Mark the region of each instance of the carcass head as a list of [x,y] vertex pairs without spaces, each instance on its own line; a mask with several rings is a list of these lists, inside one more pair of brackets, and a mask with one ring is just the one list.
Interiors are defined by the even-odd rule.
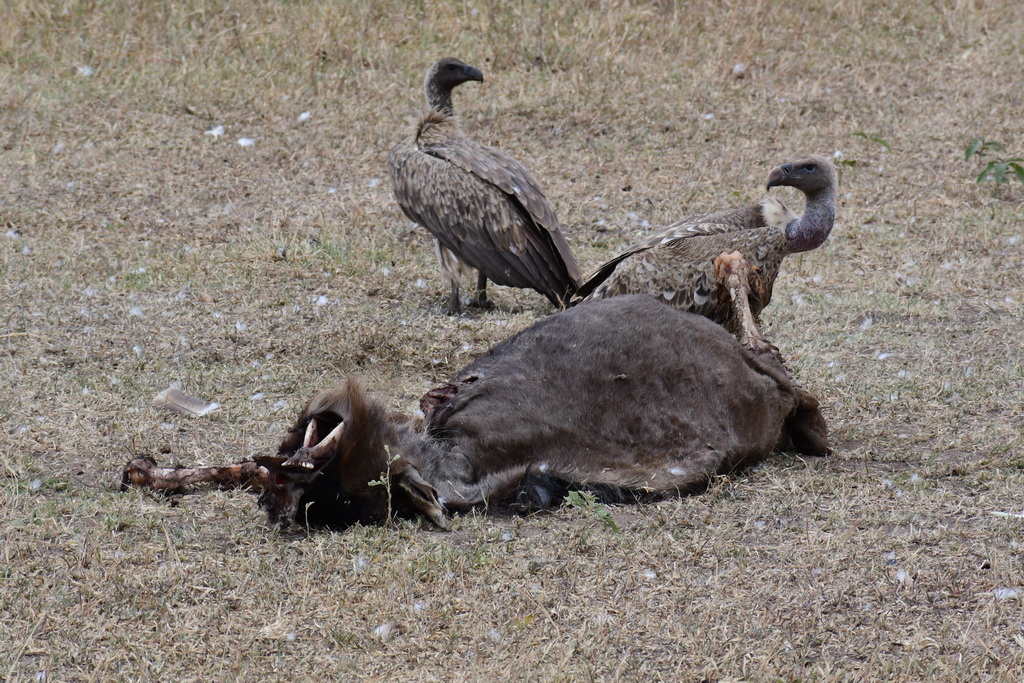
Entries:
[[[304,499],[311,490],[319,489],[317,480],[323,477],[327,468],[335,461],[345,425],[344,419],[339,417],[338,421],[323,438],[319,438],[321,428],[316,417],[310,417],[305,426],[302,446],[290,453],[284,450],[275,455],[257,457],[256,462],[268,470],[269,476],[260,503],[266,510],[271,524],[286,527],[293,522],[308,522],[306,507],[315,501]],[[283,447],[291,440],[286,439]]]
[[357,383],[350,381],[337,388],[321,392],[309,402],[280,446],[276,455],[258,457],[256,461],[268,471],[268,480],[259,503],[266,509],[270,524],[286,527],[292,524],[344,528],[356,523],[370,524],[384,521],[389,514],[423,513],[439,526],[445,527],[444,510],[431,486],[422,480],[415,468],[399,452],[399,432],[405,420],[398,420],[369,398]]

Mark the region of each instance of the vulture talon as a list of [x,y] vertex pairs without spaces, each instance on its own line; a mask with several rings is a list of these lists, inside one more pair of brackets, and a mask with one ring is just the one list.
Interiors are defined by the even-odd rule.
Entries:
[[469,302],[468,307],[478,309],[484,311],[490,311],[496,308],[495,304],[487,298],[481,299],[474,299]]

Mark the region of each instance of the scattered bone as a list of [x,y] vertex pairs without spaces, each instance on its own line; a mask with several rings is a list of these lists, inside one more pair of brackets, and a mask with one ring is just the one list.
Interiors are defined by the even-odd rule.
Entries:
[[159,468],[153,459],[145,456],[132,459],[125,468],[122,474],[121,489],[125,489],[129,486],[143,487],[165,492],[178,492],[191,485],[203,483],[216,483],[224,487],[235,488],[241,487],[262,488],[266,486],[269,480],[269,474],[266,468],[254,462],[248,462],[225,466],[188,468]]

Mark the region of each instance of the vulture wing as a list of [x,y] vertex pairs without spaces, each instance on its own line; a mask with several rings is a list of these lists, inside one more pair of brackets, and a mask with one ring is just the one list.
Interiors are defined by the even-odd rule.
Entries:
[[536,180],[526,167],[500,150],[480,144],[465,137],[445,143],[425,145],[424,152],[445,159],[454,165],[481,178],[516,199],[529,214],[536,224],[550,231],[558,231],[559,225],[554,211]]
[[615,271],[619,264],[642,252],[671,243],[677,243],[688,238],[724,235],[734,232],[756,230],[763,228],[782,228],[800,217],[792,211],[780,200],[774,197],[767,197],[758,204],[752,206],[724,210],[685,218],[661,230],[604,263],[577,291],[577,297],[582,298],[589,296]]
[[626,294],[647,293],[658,297],[671,305],[700,314],[723,325],[731,320],[731,304],[727,293],[718,287],[712,261],[723,252],[738,251],[758,268],[762,286],[759,291],[752,293],[751,308],[755,316],[770,302],[773,284],[785,253],[785,233],[777,228],[760,228],[709,235],[686,235],[665,241],[653,247],[617,258],[616,267],[608,271],[603,282],[590,286],[594,277],[580,289],[593,300]]
[[573,286],[578,285],[581,279],[579,267],[560,228],[556,215],[537,181],[526,167],[500,150],[477,143],[463,136],[451,144],[426,145],[424,152],[445,160],[462,170],[471,174],[503,192],[508,202],[516,204],[529,220],[523,231],[531,233],[540,251],[550,251],[552,246],[557,254],[550,254],[548,258],[561,260]]
[[709,235],[768,227],[776,227],[783,228],[793,220],[797,220],[799,216],[787,207],[782,201],[775,197],[765,197],[760,203],[751,206],[724,210],[685,218],[667,227],[646,241],[657,243],[668,237],[680,237],[688,235]]

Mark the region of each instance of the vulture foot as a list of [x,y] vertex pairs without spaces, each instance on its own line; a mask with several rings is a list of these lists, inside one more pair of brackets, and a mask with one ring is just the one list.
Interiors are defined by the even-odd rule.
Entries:
[[478,308],[481,310],[493,310],[496,306],[488,299],[486,290],[487,278],[481,271],[478,275],[476,294],[473,300],[469,303],[469,307]]
[[446,313],[451,316],[457,316],[462,314],[462,305],[459,293],[459,287],[457,279],[452,279],[449,301]]
[[496,305],[485,296],[484,296],[473,299],[469,302],[468,307],[478,309],[484,311],[494,310]]

